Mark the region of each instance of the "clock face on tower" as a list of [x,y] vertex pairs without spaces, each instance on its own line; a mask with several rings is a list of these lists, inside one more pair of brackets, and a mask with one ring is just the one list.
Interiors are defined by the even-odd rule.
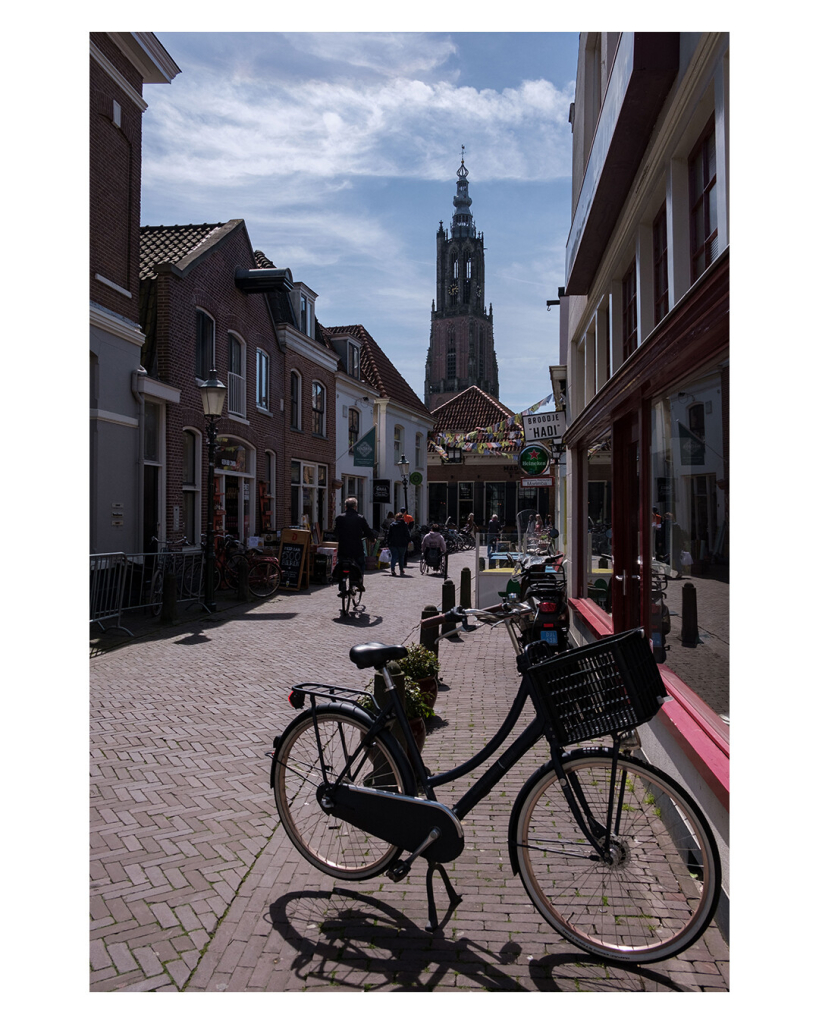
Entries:
[[449,290],[451,295],[457,295],[458,291],[458,285],[455,283],[451,284],[451,285]]

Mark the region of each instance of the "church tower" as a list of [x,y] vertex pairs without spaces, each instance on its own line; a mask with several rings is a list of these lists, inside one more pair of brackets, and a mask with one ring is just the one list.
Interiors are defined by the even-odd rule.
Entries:
[[430,340],[426,365],[424,401],[430,412],[474,384],[493,397],[498,398],[498,370],[494,347],[492,306],[487,314],[485,303],[484,256],[483,234],[477,234],[470,209],[472,201],[468,193],[468,169],[464,166],[463,151],[461,165],[457,172],[457,192],[453,199],[454,211],[449,234],[440,221],[437,236],[437,269],[436,298],[432,305]]

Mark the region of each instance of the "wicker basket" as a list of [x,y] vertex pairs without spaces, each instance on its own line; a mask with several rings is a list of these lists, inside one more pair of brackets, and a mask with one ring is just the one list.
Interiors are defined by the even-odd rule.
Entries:
[[651,719],[668,696],[643,629],[636,629],[548,658],[541,658],[542,644],[536,642],[526,647],[527,672],[535,688],[546,704],[558,741],[563,745],[630,729]]

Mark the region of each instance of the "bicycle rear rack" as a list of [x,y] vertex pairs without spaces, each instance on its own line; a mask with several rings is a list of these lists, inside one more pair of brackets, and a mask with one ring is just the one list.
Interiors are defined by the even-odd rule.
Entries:
[[328,684],[310,682],[295,685],[292,689],[289,698],[290,705],[297,709],[304,706],[305,698],[309,696],[314,704],[316,698],[325,698],[331,700],[345,700],[351,703],[358,703],[359,699],[363,697],[373,698],[373,694],[364,689]]

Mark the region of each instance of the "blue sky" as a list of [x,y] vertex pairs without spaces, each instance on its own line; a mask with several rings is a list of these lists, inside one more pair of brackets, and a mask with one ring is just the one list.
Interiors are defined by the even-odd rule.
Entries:
[[564,254],[570,219],[571,129],[568,120],[577,62],[577,33],[289,33],[156,33],[182,71],[170,86],[145,86],[148,109],[143,120],[142,224],[202,223],[244,218],[253,245],[319,293],[316,316],[327,326],[362,322],[422,398],[435,278],[435,237],[440,219],[449,227],[462,144],[469,173],[473,217],[486,246],[486,300],[493,305],[501,400],[518,412],[550,392],[548,367],[558,356],[558,311],[545,308],[563,281]]

